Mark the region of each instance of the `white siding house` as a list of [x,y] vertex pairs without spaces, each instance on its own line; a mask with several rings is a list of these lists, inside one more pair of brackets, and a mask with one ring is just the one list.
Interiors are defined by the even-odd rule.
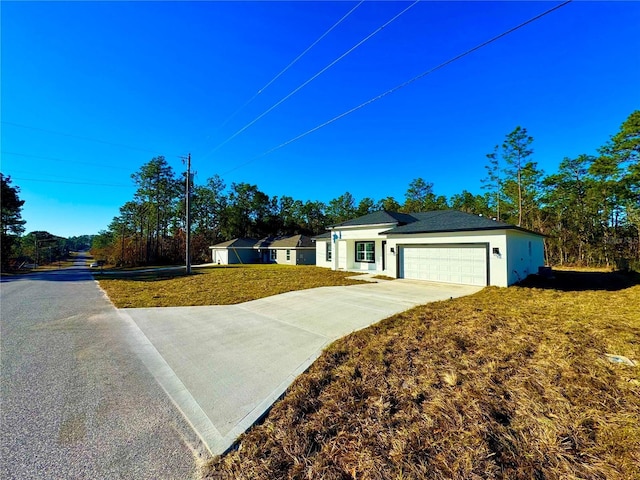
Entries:
[[[339,270],[374,272],[397,278],[418,279],[459,284],[507,286],[524,279],[530,274],[537,273],[539,267],[544,265],[543,235],[490,219],[452,210],[441,211],[407,214],[383,211],[374,213],[333,226],[327,234],[316,238],[316,265]],[[326,260],[326,249],[331,250],[331,261]]]

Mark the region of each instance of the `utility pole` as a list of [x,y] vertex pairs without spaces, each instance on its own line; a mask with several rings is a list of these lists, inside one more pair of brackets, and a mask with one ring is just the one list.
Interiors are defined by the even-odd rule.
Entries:
[[191,228],[190,196],[191,188],[191,158],[189,152],[187,160],[186,190],[186,273],[191,275],[191,260],[190,256]]

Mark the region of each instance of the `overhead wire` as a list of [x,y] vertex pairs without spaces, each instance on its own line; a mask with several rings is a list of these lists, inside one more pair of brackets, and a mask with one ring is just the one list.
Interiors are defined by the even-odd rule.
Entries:
[[221,174],[225,175],[249,164],[312,133],[373,103],[411,84],[416,81],[423,78],[476,51],[500,39],[549,14],[565,6],[574,0],[567,0],[562,3],[555,6],[495,36],[456,56],[449,59],[430,69],[425,71],[402,83],[348,110],[308,130],[303,133],[284,142]]
[[62,132],[26,125],[3,120],[0,123],[26,129],[44,132],[46,133],[74,138],[82,140],[95,142],[127,149],[141,151],[158,155],[162,155],[159,151],[118,143],[111,142],[105,140],[88,137]]
[[72,181],[56,180],[52,180],[31,178],[17,177],[11,176],[12,180],[29,181],[43,183],[68,184],[76,185],[99,186],[107,187],[128,188],[132,188],[134,185],[115,184],[111,184],[88,182]]
[[385,28],[421,1],[415,0],[413,3],[357,43],[337,58],[301,84],[288,94],[266,110],[214,148],[202,157],[204,159],[215,152],[220,148],[250,127],[266,115],[288,99],[334,65],[351,53],[363,44]]
[[66,164],[70,163],[89,166],[97,167],[120,170],[130,170],[129,168],[117,167],[112,165],[78,161],[65,159],[56,158],[45,156],[36,155],[13,152],[2,150],[0,153],[4,155],[10,155],[23,157],[27,158],[31,158],[47,160],[64,163]]
[[278,73],[261,88],[248,100],[225,120],[221,125],[222,126],[226,125],[226,123],[234,117],[248,105],[281,76],[303,57],[317,44],[325,37],[345,20],[358,8],[363,4],[365,0],[362,0],[335,23],[319,37],[308,47]]

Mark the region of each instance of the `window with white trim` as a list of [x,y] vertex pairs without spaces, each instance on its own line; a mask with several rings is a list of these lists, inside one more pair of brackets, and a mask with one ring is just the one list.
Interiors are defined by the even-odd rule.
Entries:
[[289,261],[290,261],[290,251],[288,248],[286,251],[286,260]]
[[326,244],[326,261],[329,262],[332,260],[332,243],[333,242],[329,241]]
[[271,250],[270,251],[270,257],[271,261],[276,261],[277,259],[277,250],[273,249]]
[[355,261],[358,262],[375,263],[375,242],[371,241],[364,241],[362,242],[355,242]]

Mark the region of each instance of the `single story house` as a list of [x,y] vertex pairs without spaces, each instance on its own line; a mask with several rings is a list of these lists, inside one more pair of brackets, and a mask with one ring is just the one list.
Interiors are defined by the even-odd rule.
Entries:
[[209,247],[212,253],[212,263],[221,264],[273,263],[296,265],[316,265],[316,249],[313,241],[310,237],[303,235],[294,235],[292,236],[268,237],[259,240],[248,238],[238,238]]
[[332,226],[326,234],[315,237],[316,245],[316,265],[338,270],[371,272],[392,277],[484,286],[488,285],[507,286],[517,282],[538,271],[539,267],[544,265],[544,235],[485,217],[452,210],[444,210],[409,214],[384,211],[379,211]]
[[237,238],[235,239],[220,243],[210,247],[213,263],[222,265],[233,264],[258,263],[258,253],[254,248],[256,240],[248,238]]

